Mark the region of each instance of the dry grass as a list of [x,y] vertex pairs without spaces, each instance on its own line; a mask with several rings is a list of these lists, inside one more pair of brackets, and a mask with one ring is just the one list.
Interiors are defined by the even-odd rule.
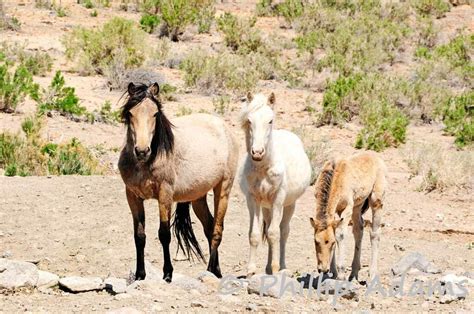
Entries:
[[450,188],[471,190],[474,186],[474,154],[470,151],[456,151],[446,150],[437,144],[415,143],[406,148],[403,152],[407,165],[409,166],[412,178],[417,177],[421,180],[418,189],[422,191],[445,190]]

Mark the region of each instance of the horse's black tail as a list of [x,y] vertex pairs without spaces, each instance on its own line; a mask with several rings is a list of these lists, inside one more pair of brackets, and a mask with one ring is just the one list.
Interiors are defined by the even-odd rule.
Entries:
[[205,260],[201,249],[193,231],[191,219],[190,214],[190,202],[186,202],[184,203],[177,203],[173,224],[174,233],[178,243],[178,250],[180,249],[187,255],[188,259],[193,259],[193,253],[198,259]]

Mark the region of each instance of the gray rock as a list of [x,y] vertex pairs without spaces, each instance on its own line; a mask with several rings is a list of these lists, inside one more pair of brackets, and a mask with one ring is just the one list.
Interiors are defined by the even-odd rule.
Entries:
[[[145,261],[145,269],[146,275],[145,279],[148,280],[155,280],[159,281],[162,280],[163,274],[163,272],[154,266],[151,262],[147,261]],[[130,280],[129,284],[133,282],[134,281],[134,277],[136,266],[137,265],[133,265],[133,270],[130,270],[131,282]]]
[[261,274],[255,275],[251,277],[247,289],[248,293],[253,294],[258,294],[262,296],[268,296],[276,298],[280,298],[286,295],[290,296],[294,296],[300,293],[300,288],[301,286],[299,282],[292,278],[287,276],[283,273],[279,273],[275,275],[269,275]]
[[447,274],[440,279],[440,282],[445,283],[461,284],[462,282],[464,285],[465,286],[474,286],[474,280],[469,278],[465,276],[458,276],[454,274]]
[[55,274],[45,271],[38,270],[39,277],[36,285],[37,287],[48,288],[52,287],[57,285],[59,281],[59,277]]
[[207,288],[205,284],[198,280],[189,276],[184,275],[182,274],[174,273],[173,276],[171,284],[172,285],[188,291],[195,289],[201,293],[206,293],[208,289]]
[[0,254],[0,258],[11,258],[12,256],[12,255],[11,251],[7,251],[9,250],[5,251]]
[[407,272],[410,268],[414,267],[426,273],[431,273],[433,274],[440,273],[440,270],[432,263],[427,260],[421,253],[417,252],[411,252],[400,259],[392,268],[392,274],[396,276],[400,275]]
[[60,286],[72,292],[83,292],[97,290],[102,290],[105,286],[102,279],[98,277],[86,277],[72,276],[70,277],[65,277],[60,279],[59,282]]
[[252,311],[253,312],[258,310],[258,306],[254,303],[248,303],[246,307],[246,310]]
[[127,288],[126,281],[125,279],[118,278],[112,277],[110,277],[104,280],[105,288],[109,291],[111,291],[116,294],[125,293]]
[[211,288],[217,289],[219,287],[220,281],[214,274],[208,271],[204,271],[198,275],[198,280],[205,284],[207,286]]
[[23,287],[33,287],[37,284],[39,276],[37,267],[34,264],[26,262],[3,259],[0,259],[0,288],[13,289]]

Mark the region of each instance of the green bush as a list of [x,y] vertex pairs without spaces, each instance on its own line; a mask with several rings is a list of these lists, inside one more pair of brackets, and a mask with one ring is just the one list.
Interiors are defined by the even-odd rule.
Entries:
[[48,53],[37,51],[33,53],[27,50],[25,44],[2,42],[0,49],[0,55],[6,60],[12,62],[20,63],[33,75],[45,76],[52,69],[53,59]]
[[450,11],[450,6],[448,2],[444,0],[413,0],[412,5],[417,11],[420,15],[425,16],[433,16],[437,18],[441,18],[441,17],[445,16],[445,13]]
[[165,23],[169,36],[172,41],[178,41],[180,33],[184,30],[185,27],[193,22],[196,14],[197,8],[197,1],[181,0],[161,0],[160,7],[161,13],[161,17]]
[[266,16],[266,17],[275,15],[276,13],[276,8],[272,5],[273,0],[259,0],[256,5],[256,10],[255,8],[256,14],[257,16],[261,17]]
[[363,128],[357,135],[355,146],[357,148],[364,148],[377,151],[381,151],[388,147],[396,147],[405,142],[406,136],[406,129],[409,123],[408,118],[397,108],[387,102],[383,101],[381,102],[372,102],[364,104],[361,109],[360,116]]
[[196,87],[201,91],[209,94],[232,91],[233,92],[246,92],[254,89],[258,80],[262,77],[262,73],[253,61],[247,56],[236,55],[226,52],[221,53],[215,56],[209,55],[205,52],[201,51],[193,51],[184,59],[180,66],[185,73],[184,79],[187,86]]
[[50,85],[48,90],[45,95],[45,98],[39,106],[39,112],[43,113],[47,111],[55,110],[63,114],[68,114],[80,116],[86,114],[86,108],[79,105],[79,98],[75,94],[75,90],[73,87],[69,87],[65,86],[65,80],[60,71],[57,71]]
[[97,30],[82,28],[77,28],[63,38],[63,43],[66,49],[66,55],[68,59],[77,61],[78,70],[86,74],[97,73],[102,74],[107,66],[111,64],[116,56],[120,55],[124,55],[125,61],[125,67],[130,68],[140,66],[144,61],[149,47],[146,40],[146,33],[142,30],[132,21],[121,18],[115,17],[105,24],[101,28]]
[[195,24],[197,25],[198,29],[198,33],[209,33],[213,22],[214,20],[216,11],[212,1],[210,1],[206,4],[205,2],[197,11],[195,15]]
[[287,22],[291,25],[295,19],[296,19],[302,15],[304,11],[304,6],[306,2],[305,0],[285,0],[285,1],[281,3],[276,6],[277,13],[281,16],[283,16]]
[[[39,100],[39,84],[34,83],[32,75],[24,65],[19,65],[13,70],[10,62],[3,62],[0,66],[0,111],[9,112],[14,112],[19,104],[23,102],[26,96],[28,96],[35,100]],[[0,55],[0,63],[2,59]]]
[[224,36],[224,41],[226,45],[234,51],[238,51],[244,54],[250,52],[256,52],[263,44],[260,34],[256,28],[255,29],[256,18],[254,17],[247,19],[243,19],[226,12],[217,19],[217,29],[222,32]]
[[140,24],[143,30],[147,32],[148,33],[153,33],[156,27],[159,26],[160,22],[160,20],[158,16],[157,15],[147,14],[143,14],[140,20]]
[[450,98],[443,107],[438,110],[446,127],[445,132],[456,137],[455,144],[459,147],[463,147],[474,142],[474,91],[469,91],[459,96]]
[[5,175],[9,176],[50,175],[62,175],[77,174],[82,175],[101,174],[102,170],[99,166],[98,162],[88,149],[83,146],[77,139],[73,138],[70,142],[63,144],[57,144],[44,141],[40,136],[41,125],[40,116],[27,118],[22,124],[22,128],[27,138],[22,137],[20,134],[0,133],[0,168],[5,168]]

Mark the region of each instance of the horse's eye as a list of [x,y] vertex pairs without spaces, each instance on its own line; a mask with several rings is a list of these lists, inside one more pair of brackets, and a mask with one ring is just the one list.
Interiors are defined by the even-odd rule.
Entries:
[[326,239],[325,244],[328,244],[329,242],[329,240],[327,240]]
[[271,124],[273,123],[273,120],[272,120],[268,123]]

